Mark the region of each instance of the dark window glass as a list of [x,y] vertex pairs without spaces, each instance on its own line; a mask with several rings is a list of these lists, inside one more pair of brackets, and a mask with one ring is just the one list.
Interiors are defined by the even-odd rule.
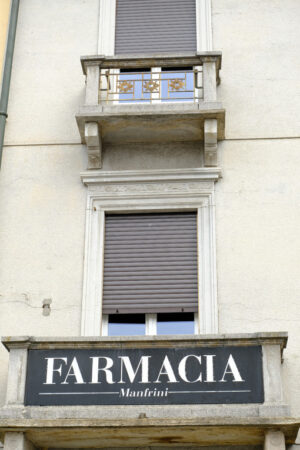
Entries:
[[120,336],[141,335],[145,335],[146,326],[145,325],[145,314],[110,314],[108,322],[108,336]]
[[165,335],[172,334],[176,335],[177,334],[194,334],[194,313],[157,313],[157,334]]

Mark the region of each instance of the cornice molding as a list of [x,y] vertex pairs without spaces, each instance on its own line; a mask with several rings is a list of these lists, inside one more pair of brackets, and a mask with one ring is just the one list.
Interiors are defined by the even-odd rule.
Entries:
[[80,176],[82,181],[86,186],[99,185],[113,183],[118,183],[131,184],[129,183],[162,182],[201,182],[205,181],[216,182],[221,178],[221,169],[217,167],[206,167],[204,168],[186,169],[150,170],[106,171],[92,170],[81,172]]

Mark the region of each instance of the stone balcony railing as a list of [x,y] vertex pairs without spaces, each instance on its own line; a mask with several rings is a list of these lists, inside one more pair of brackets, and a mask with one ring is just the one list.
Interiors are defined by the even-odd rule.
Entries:
[[88,168],[92,169],[101,168],[101,155],[102,145],[111,144],[148,142],[149,143],[159,143],[179,141],[195,141],[204,142],[204,165],[209,166],[217,166],[217,140],[224,139],[224,127],[225,111],[217,100],[217,86],[220,82],[221,52],[206,52],[204,53],[179,55],[136,55],[117,57],[90,56],[81,58],[83,71],[86,76],[86,85],[85,104],[81,106],[77,115],[77,121],[82,140],[87,145],[89,159]]

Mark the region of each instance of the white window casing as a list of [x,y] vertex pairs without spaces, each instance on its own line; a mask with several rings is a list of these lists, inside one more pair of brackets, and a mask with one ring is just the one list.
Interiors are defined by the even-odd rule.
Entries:
[[115,41],[115,28],[116,6],[116,0],[99,0],[99,21],[98,44],[98,55],[109,56],[114,55]]
[[196,18],[197,40],[197,52],[211,51],[213,50],[212,33],[211,4],[211,0],[196,0]]
[[220,176],[220,168],[200,168],[198,169],[180,169],[148,171],[116,171],[112,172],[98,171],[88,171],[81,174],[83,183],[88,186],[87,201],[84,270],[81,332],[82,336],[92,336],[105,335],[107,326],[104,321],[102,330],[102,305],[105,225],[105,213],[114,212],[124,213],[197,211],[198,257],[198,328],[200,334],[218,333],[218,321],[216,277],[215,230],[214,184]]

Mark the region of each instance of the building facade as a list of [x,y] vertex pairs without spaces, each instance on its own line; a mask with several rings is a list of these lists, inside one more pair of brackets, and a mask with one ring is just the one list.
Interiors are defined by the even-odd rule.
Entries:
[[1,259],[0,333],[4,338],[0,354],[0,439],[5,450],[87,448],[176,448],[231,447],[273,450],[300,446],[297,436],[300,420],[298,271],[299,237],[299,74],[299,4],[297,0],[171,0],[20,0],[0,179]]

